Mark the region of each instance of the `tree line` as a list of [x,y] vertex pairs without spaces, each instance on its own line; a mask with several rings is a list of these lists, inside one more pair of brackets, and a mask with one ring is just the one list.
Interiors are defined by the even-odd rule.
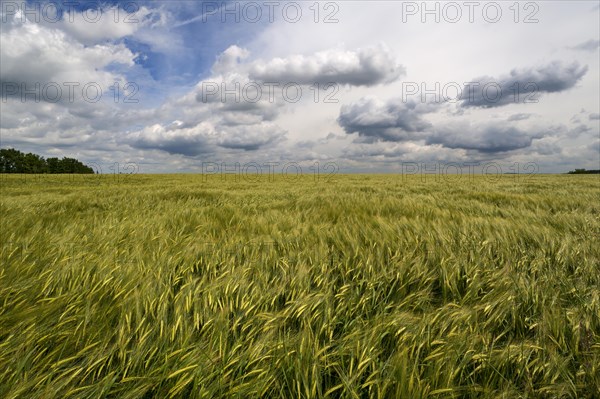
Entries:
[[95,173],[93,169],[76,159],[64,157],[61,159],[54,157],[45,159],[39,155],[31,153],[26,154],[15,149],[0,149],[0,173],[40,174],[91,174]]
[[572,171],[567,172],[569,173],[567,174],[600,174],[600,170],[592,170],[580,169],[576,169]]

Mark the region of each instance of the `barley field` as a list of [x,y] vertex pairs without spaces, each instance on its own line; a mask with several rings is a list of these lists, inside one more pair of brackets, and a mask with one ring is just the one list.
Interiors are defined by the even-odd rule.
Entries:
[[600,384],[600,181],[597,175],[460,176],[339,175],[326,177],[182,175],[1,176],[0,356],[0,398],[599,398]]

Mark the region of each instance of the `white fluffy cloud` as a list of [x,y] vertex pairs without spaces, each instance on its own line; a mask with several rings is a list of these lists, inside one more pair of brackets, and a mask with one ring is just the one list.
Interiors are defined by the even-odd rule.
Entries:
[[122,8],[116,7],[99,8],[90,12],[79,12],[73,11],[65,13],[59,23],[55,24],[80,42],[86,44],[93,44],[108,40],[113,40],[132,35],[142,26],[148,23],[147,20],[151,11],[144,7],[131,14],[125,12]]
[[213,74],[224,74],[229,73],[236,72],[244,60],[249,57],[250,53],[247,49],[241,48],[236,45],[232,45],[226,49],[223,53],[218,56],[216,61],[213,66],[212,69]]
[[[42,98],[45,93],[49,97],[65,101],[70,99],[69,84],[73,83],[79,85],[78,89],[73,89],[73,99],[82,92],[82,87],[88,83],[97,84],[105,91],[116,82],[123,82],[123,76],[105,69],[111,65],[120,64],[126,66],[133,66],[135,56],[125,45],[108,43],[86,46],[72,38],[60,30],[26,21],[22,23],[14,24],[0,34],[2,45],[0,51],[1,66],[0,75],[3,95],[13,95],[21,98],[21,89],[38,92]],[[59,97],[55,90],[43,91],[44,85],[58,85],[63,93]],[[41,86],[36,91],[36,85]]]
[[301,55],[294,55],[284,58],[275,58],[268,61],[255,61],[250,68],[250,78],[266,82],[278,82],[282,83],[293,82],[300,84],[310,85],[315,83],[324,84],[331,83],[346,84],[354,86],[369,86],[392,82],[405,74],[405,68],[399,64],[387,46],[380,45],[375,47],[364,48],[353,51],[335,49],[317,52],[309,56]]

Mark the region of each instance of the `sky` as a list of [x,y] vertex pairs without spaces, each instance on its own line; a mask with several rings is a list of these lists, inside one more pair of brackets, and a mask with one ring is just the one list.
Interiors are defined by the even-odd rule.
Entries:
[[105,174],[134,163],[138,173],[214,173],[220,170],[274,172],[332,170],[341,173],[406,173],[417,170],[437,170],[441,173],[515,172],[560,173],[577,168],[600,169],[600,1],[487,1],[461,2],[359,1],[15,1],[1,0],[0,57],[0,146],[43,155],[75,157]]

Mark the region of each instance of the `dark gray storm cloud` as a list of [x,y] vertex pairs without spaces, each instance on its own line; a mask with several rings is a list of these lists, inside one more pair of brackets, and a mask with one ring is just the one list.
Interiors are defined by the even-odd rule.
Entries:
[[142,139],[132,142],[131,146],[135,148],[149,150],[154,149],[164,151],[172,155],[196,156],[205,153],[210,153],[211,150],[208,144],[202,141],[196,140],[192,140],[180,137],[181,138],[172,138],[168,140],[154,141],[147,141]]
[[261,124],[227,127],[219,133],[219,138],[217,141],[218,146],[223,148],[248,151],[255,151],[265,147],[271,146],[283,140],[285,136],[286,132],[274,124],[266,123]]
[[347,134],[357,133],[362,137],[373,140],[394,141],[404,141],[413,139],[421,132],[432,127],[431,123],[423,120],[422,115],[433,112],[437,109],[437,104],[424,104],[413,101],[403,102],[399,99],[386,102],[382,102],[372,98],[363,98],[356,103],[342,106],[337,122]]
[[145,128],[137,133],[133,133],[124,140],[134,148],[160,150],[175,155],[195,156],[212,152],[216,149],[210,139],[214,132],[214,127],[208,123],[192,124],[177,121],[167,125],[156,124]]
[[[541,131],[532,132],[519,129],[507,123],[499,124],[486,124],[452,123],[434,127],[431,123],[423,119],[424,115],[439,110],[440,104],[424,104],[413,102],[403,102],[399,100],[393,100],[382,102],[372,98],[364,98],[357,102],[342,107],[338,119],[339,124],[347,134],[359,133],[359,143],[391,142],[422,142],[426,145],[436,145],[451,149],[459,149],[477,151],[481,153],[502,153],[525,148],[531,146],[534,139],[541,138],[552,133]],[[520,120],[528,118],[530,114],[514,114],[511,120]]]
[[543,132],[532,133],[509,126],[494,125],[480,126],[474,126],[466,124],[456,124],[458,125],[445,126],[435,130],[426,140],[426,144],[438,144],[451,149],[457,149],[474,150],[484,153],[495,153],[511,151],[529,147],[534,139],[544,137]]
[[519,114],[514,114],[508,117],[507,120],[508,121],[515,121],[526,120],[530,118],[533,114],[529,113],[517,113]]
[[564,91],[572,88],[586,73],[589,67],[580,65],[576,62],[566,66],[559,62],[553,62],[545,66],[537,68],[513,69],[509,74],[496,78],[485,76],[471,80],[470,84],[465,85],[463,89],[461,107],[470,107],[492,108],[514,103],[523,103],[538,102],[540,93],[552,93]]
[[199,135],[152,135],[144,131],[135,139],[128,143],[134,148],[150,150],[160,150],[168,153],[172,155],[182,155],[191,157],[214,152],[215,148],[206,137]]
[[596,50],[600,47],[600,40],[591,39],[589,40],[581,43],[575,46],[569,47],[572,49],[576,50],[580,50],[592,52]]
[[576,127],[568,130],[566,135],[571,138],[576,138],[591,131],[593,129],[592,128],[584,124],[579,123]]
[[135,148],[142,149],[152,149],[164,151],[170,154],[177,154],[192,157],[204,154],[217,152],[219,148],[234,150],[254,151],[277,144],[285,139],[286,132],[277,125],[269,122],[245,125],[229,125],[221,124],[217,121],[206,121],[199,124],[191,124],[178,121],[166,126],[158,124],[147,127],[140,131],[129,136],[125,142]]
[[[391,100],[384,102],[371,98],[364,98],[350,105],[342,106],[337,122],[347,134],[359,133],[358,142],[366,143],[383,142],[423,142],[427,145],[440,146],[449,149],[459,149],[478,152],[484,154],[503,153],[531,147],[534,140],[542,138],[556,133],[539,128],[535,131],[527,131],[514,127],[509,123],[528,119],[533,115],[529,113],[519,113],[509,116],[504,124],[484,124],[452,123],[435,127],[424,118],[425,114],[438,111],[443,105],[435,103],[419,103],[412,101]],[[558,62],[554,62],[542,67],[525,69],[515,69],[498,79],[487,77],[473,80],[478,86],[465,87],[461,106],[489,108],[515,103],[537,100],[539,93],[553,93],[563,91],[573,87],[586,74],[587,66],[581,66],[576,62],[566,66]]]

